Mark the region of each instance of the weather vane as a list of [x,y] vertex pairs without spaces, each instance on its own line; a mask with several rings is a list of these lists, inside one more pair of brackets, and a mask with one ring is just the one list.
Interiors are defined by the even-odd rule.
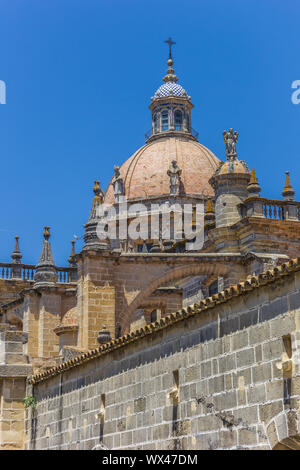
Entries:
[[176,44],[176,42],[172,41],[171,37],[169,37],[169,39],[163,42],[166,43],[169,45],[169,59],[172,59],[172,45]]

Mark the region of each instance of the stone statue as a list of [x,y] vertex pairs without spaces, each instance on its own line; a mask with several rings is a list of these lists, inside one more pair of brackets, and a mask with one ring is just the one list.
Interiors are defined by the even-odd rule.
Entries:
[[238,133],[236,130],[234,133],[232,128],[230,128],[228,132],[224,130],[223,133],[223,140],[226,145],[226,155],[228,160],[233,160],[237,158],[236,145],[236,144],[238,140]]
[[114,172],[115,172],[112,183],[114,190],[115,201],[116,203],[120,202],[120,196],[123,196],[125,193],[124,182],[120,174],[119,166],[114,166]]
[[180,184],[180,176],[182,172],[182,170],[178,167],[177,162],[176,160],[173,160],[167,172],[170,178],[170,195],[171,195],[175,196],[179,194]]

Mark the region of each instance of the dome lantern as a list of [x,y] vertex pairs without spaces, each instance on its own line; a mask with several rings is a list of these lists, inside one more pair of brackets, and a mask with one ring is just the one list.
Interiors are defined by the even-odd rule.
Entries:
[[172,49],[172,45],[176,44],[170,37],[166,42],[169,46],[169,53],[167,74],[163,78],[163,84],[157,90],[151,100],[151,104],[149,107],[152,113],[152,129],[150,133],[150,137],[146,135],[148,142],[167,135],[179,135],[184,136],[193,140],[197,140],[197,136],[192,134],[191,119],[191,110],[193,106],[191,102],[191,98],[180,84],[178,84],[178,78],[175,73],[173,66]]

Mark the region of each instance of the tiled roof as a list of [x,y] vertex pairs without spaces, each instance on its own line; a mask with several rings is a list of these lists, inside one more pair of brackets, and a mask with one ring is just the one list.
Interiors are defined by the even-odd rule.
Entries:
[[159,87],[154,96],[154,98],[156,98],[168,96],[172,95],[177,96],[187,96],[187,94],[183,87],[175,82],[168,81]]

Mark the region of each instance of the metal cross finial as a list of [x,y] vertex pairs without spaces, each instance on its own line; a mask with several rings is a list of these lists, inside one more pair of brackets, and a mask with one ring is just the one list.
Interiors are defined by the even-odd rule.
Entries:
[[172,59],[172,45],[176,44],[176,42],[172,41],[171,37],[169,37],[169,39],[165,41],[163,41],[169,45],[169,59]]

